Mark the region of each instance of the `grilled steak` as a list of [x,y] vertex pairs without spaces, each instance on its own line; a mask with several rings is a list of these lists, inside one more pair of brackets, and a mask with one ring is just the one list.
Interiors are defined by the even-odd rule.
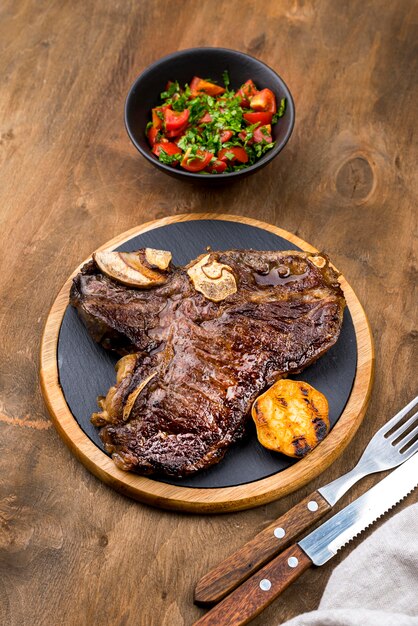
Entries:
[[100,437],[119,468],[145,474],[162,474],[184,476],[219,462],[229,446],[243,434],[252,403],[264,388],[280,377],[299,372],[312,363],[335,343],[340,331],[345,300],[335,272],[324,255],[301,252],[233,251],[207,253],[183,268],[168,267],[163,283],[147,289],[130,288],[105,275],[94,261],[89,262],[74,279],[70,299],[96,342],[125,356],[117,363],[117,381],[106,396],[99,399],[101,411],[92,415],[92,423],[101,428]]

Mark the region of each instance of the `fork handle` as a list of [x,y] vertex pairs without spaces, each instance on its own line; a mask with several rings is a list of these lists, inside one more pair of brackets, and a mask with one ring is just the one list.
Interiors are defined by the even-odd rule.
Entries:
[[315,491],[272,523],[243,546],[200,579],[195,588],[194,602],[204,606],[218,602],[228,594],[274,556],[292,543],[297,536],[320,519],[332,508],[327,501],[318,491]]
[[307,569],[311,566],[312,562],[298,545],[294,544],[271,561],[234,591],[221,602],[214,607],[194,624],[194,626],[241,626],[248,623],[270,604],[283,591]]

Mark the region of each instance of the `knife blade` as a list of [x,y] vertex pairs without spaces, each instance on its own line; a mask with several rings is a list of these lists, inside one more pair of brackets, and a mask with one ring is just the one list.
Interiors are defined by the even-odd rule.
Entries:
[[196,622],[194,626],[220,626],[226,624],[230,626],[238,626],[246,624],[254,618],[297,578],[312,565],[321,566],[333,557],[340,549],[403,499],[418,486],[418,453],[417,453],[370,489],[304,538],[280,554],[250,578]]

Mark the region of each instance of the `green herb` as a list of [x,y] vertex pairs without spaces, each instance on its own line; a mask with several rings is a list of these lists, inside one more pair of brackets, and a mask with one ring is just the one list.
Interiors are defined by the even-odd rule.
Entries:
[[189,123],[192,125],[200,120],[203,116],[207,110],[209,105],[207,103],[206,99],[208,96],[202,97],[204,96],[199,96],[188,101],[187,106],[190,112]]
[[170,84],[169,88],[160,94],[161,99],[166,99],[170,98],[175,94],[180,92],[180,87],[178,81],[175,81]]
[[268,144],[264,143],[257,143],[252,146],[253,149],[257,158],[259,158],[268,150],[274,147],[275,142],[272,142]]
[[186,84],[184,89],[182,90],[179,85],[178,81],[176,81],[170,85],[169,89],[161,93],[161,98],[166,101],[163,104],[170,105],[174,111],[182,111],[188,107],[188,101],[190,97],[190,87]]
[[286,108],[286,103],[287,105],[286,98],[282,98],[280,102],[280,104],[278,112],[278,116],[281,117],[284,115]]
[[189,158],[193,158],[191,159],[197,158],[197,152],[199,148],[198,145],[194,144],[189,149]]
[[187,148],[188,144],[187,139],[185,134],[177,143],[178,147],[182,150],[185,151]]
[[224,154],[224,158],[228,158],[226,159],[231,160],[235,158],[235,156],[234,152],[230,151],[228,151]]
[[277,113],[274,114],[272,120],[272,124],[275,124],[278,120],[280,118],[284,116],[286,108],[286,98],[281,98],[280,103]]
[[177,97],[170,99],[167,100],[166,103],[171,105],[172,109],[177,112],[181,112],[182,111],[186,108],[188,108],[188,98],[185,93],[182,94],[177,96]]
[[223,73],[223,80],[225,88],[228,90],[230,84],[230,80],[228,71],[226,69]]
[[181,153],[170,155],[165,152],[163,148],[161,148],[158,157],[160,162],[165,164],[168,165],[172,165],[175,163],[180,161],[182,157]]
[[239,171],[248,167],[248,163],[246,164],[234,165],[232,169],[234,171]]

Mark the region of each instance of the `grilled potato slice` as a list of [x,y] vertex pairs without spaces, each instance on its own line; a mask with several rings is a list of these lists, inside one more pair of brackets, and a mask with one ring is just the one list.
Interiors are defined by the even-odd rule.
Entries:
[[327,434],[329,430],[328,403],[324,395],[305,382],[285,379],[278,381],[263,394],[257,398],[252,407],[252,416],[257,428],[257,436],[260,443],[267,448],[284,454],[291,457],[301,458],[311,451]]

